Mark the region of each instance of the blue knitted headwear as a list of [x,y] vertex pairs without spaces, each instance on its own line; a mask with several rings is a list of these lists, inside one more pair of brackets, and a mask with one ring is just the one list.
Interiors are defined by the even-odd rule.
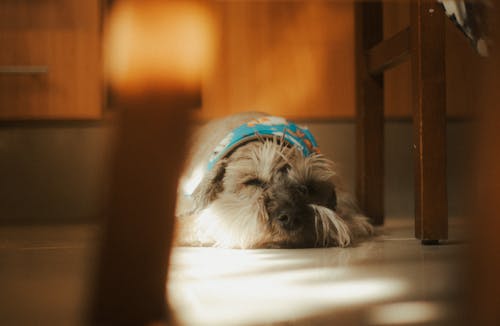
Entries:
[[211,170],[218,161],[231,153],[236,148],[241,145],[250,141],[266,138],[273,138],[277,137],[284,140],[289,144],[296,147],[302,152],[304,156],[308,156],[314,153],[319,153],[318,146],[313,136],[307,128],[300,126],[281,117],[265,116],[250,121],[232,130],[217,146],[211,155],[208,163],[207,170]]

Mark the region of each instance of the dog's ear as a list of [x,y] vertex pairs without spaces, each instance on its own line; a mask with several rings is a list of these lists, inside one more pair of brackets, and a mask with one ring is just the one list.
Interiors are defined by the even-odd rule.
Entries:
[[192,196],[194,204],[194,210],[197,211],[203,209],[211,203],[223,189],[223,181],[227,164],[227,159],[222,159],[209,171],[206,174],[199,185],[194,191]]

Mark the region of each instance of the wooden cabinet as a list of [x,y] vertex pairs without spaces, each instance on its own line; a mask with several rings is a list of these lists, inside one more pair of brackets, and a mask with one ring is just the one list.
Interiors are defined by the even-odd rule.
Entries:
[[[218,50],[213,70],[205,78],[203,88],[203,106],[198,112],[198,117],[204,119],[249,110],[259,110],[296,119],[353,119],[355,110],[354,78],[354,4],[348,1],[225,1],[209,2],[215,14],[219,29]],[[0,120],[37,119],[94,119],[102,116],[102,89],[100,52],[102,0],[0,0]],[[447,21],[447,84],[448,115],[461,117],[469,115],[474,109],[474,102],[480,91],[473,81],[479,58],[453,25]],[[385,85],[386,117],[405,118],[410,116],[410,92],[409,75],[410,61],[386,73]],[[384,33],[389,36],[409,24],[408,3],[389,2],[384,5]]]
[[[353,119],[355,114],[354,73],[354,4],[348,1],[221,1],[212,5],[219,22],[220,38],[216,64],[212,72],[206,77],[203,92],[203,107],[199,112],[200,118],[210,118],[246,110],[260,110],[297,119]],[[474,112],[476,100],[480,92],[475,81],[477,68],[481,60],[455,26],[447,19],[446,24],[446,60],[448,116],[464,118]],[[385,116],[391,118],[411,118],[410,60],[385,73]],[[384,5],[384,34],[387,38],[409,25],[409,3],[402,1],[386,1]]]
[[213,5],[219,23],[220,37],[216,63],[214,69],[205,80],[203,92],[203,107],[198,114],[202,118],[210,118],[241,111],[258,110],[294,118],[322,119],[337,117],[352,117],[354,113],[354,17],[353,3],[348,2],[315,1],[221,1]]
[[102,107],[102,89],[100,56],[101,6],[99,0],[39,0],[35,1],[25,0],[1,0],[0,8],[0,119],[5,120],[36,119],[94,119],[101,117]]

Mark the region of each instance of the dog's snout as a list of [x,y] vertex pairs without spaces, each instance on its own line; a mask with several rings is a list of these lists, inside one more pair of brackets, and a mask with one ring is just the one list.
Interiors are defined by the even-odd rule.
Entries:
[[300,222],[298,218],[289,212],[282,212],[278,215],[277,219],[282,228],[283,228],[290,231],[293,230],[298,229],[296,228],[300,227]]

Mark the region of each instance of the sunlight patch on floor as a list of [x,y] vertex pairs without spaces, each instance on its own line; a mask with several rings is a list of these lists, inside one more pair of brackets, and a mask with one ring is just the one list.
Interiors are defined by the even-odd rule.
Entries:
[[[317,320],[310,325],[321,325],[316,316],[328,316],[328,321],[335,321],[335,316],[348,313],[359,315],[362,324],[373,325],[391,324],[395,317],[394,308],[405,308],[408,324],[419,323],[413,316],[418,313],[421,318],[432,320],[442,318],[441,301],[453,296],[459,283],[455,270],[459,270],[456,257],[462,252],[460,246],[422,247],[419,241],[411,238],[412,227],[411,223],[396,223],[393,228],[385,227],[378,237],[352,248],[235,250],[212,248],[174,248],[169,280],[167,289],[170,300],[178,319],[186,325],[256,325],[274,323],[289,323],[294,321]],[[424,299],[438,302],[433,305]]]
[[[370,278],[350,279],[348,268],[331,266],[320,268],[316,266],[308,267],[309,258],[318,254],[318,250],[313,249],[296,252],[296,258],[286,254],[283,260],[278,251],[271,255],[261,251],[237,251],[233,252],[221,249],[198,248],[176,253],[173,261],[183,261],[183,268],[178,269],[175,263],[171,275],[169,289],[171,301],[178,309],[180,319],[191,325],[251,324],[301,318],[320,312],[333,306],[337,308],[399,297],[408,289],[404,281],[388,278]],[[191,268],[184,262],[195,260],[198,255],[202,259]],[[331,249],[333,253],[341,249]]]

